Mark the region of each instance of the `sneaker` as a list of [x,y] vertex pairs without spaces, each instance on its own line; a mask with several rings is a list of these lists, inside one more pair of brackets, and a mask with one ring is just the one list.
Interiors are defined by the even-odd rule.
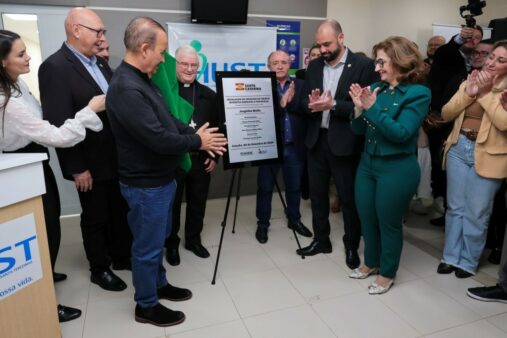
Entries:
[[135,321],[142,323],[148,323],[157,326],[162,327],[166,327],[179,324],[185,320],[185,316],[183,312],[179,311],[172,311],[159,303],[153,307],[143,308],[137,305],[135,309]]
[[482,301],[507,303],[507,294],[501,286],[498,284],[494,286],[469,288],[467,291],[467,295],[472,298]]

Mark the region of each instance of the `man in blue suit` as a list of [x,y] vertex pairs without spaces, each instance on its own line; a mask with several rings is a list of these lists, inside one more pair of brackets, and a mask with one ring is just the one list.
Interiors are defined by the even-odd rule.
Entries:
[[312,234],[301,221],[300,206],[300,187],[305,155],[305,148],[304,144],[305,130],[303,119],[303,113],[300,109],[300,98],[303,85],[303,81],[296,79],[292,79],[287,75],[290,67],[290,56],[284,51],[278,50],[271,53],[268,58],[268,66],[270,70],[276,73],[278,97],[280,101],[280,124],[282,128],[282,139],[284,146],[284,155],[283,164],[260,166],[258,170],[257,185],[258,185],[257,196],[256,215],[259,222],[255,236],[260,243],[266,243],[268,239],[268,228],[270,224],[272,195],[276,177],[280,168],[282,169],[285,185],[285,193],[287,204],[286,215],[288,219],[288,227],[296,231],[303,236],[311,238]]

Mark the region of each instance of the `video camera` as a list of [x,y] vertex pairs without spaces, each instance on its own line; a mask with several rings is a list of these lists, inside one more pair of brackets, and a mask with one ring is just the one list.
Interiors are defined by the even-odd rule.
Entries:
[[[467,27],[475,27],[476,25],[476,21],[473,17],[481,15],[483,14],[482,10],[486,5],[486,1],[474,0],[468,0],[468,5],[464,6],[460,6],[460,14],[462,18],[465,18]],[[464,11],[469,11],[469,14],[464,15]]]

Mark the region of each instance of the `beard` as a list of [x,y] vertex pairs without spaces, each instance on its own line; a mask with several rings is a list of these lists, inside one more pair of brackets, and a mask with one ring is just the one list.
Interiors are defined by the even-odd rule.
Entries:
[[325,61],[330,62],[335,61],[338,56],[341,52],[342,48],[338,45],[336,49],[334,51],[330,52],[322,53],[322,57],[323,57]]

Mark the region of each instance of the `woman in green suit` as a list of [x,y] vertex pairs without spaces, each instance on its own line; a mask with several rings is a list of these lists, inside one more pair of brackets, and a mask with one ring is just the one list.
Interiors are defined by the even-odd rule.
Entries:
[[356,84],[351,85],[350,92],[355,108],[351,123],[354,133],[365,135],[365,145],[357,172],[355,187],[355,196],[365,243],[365,256],[364,265],[354,270],[350,278],[363,279],[375,273],[379,274],[376,279],[369,287],[369,294],[381,294],[387,292],[392,285],[399,265],[403,241],[402,220],[411,199],[416,192],[420,177],[420,170],[416,156],[418,133],[419,128],[428,111],[431,97],[430,89],[420,84],[423,78],[423,64],[421,55],[414,43],[403,37],[390,37],[374,46],[375,69],[381,77],[381,82],[362,88]]

